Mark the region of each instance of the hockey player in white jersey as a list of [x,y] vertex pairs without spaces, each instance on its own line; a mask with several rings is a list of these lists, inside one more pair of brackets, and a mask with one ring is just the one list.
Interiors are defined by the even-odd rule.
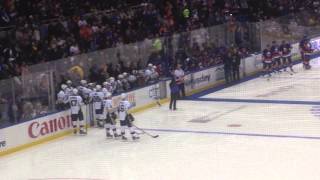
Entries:
[[65,110],[67,108],[68,98],[67,93],[66,95],[65,91],[67,87],[67,85],[63,84],[61,85],[61,89],[57,95],[57,97],[56,106],[57,110]]
[[127,99],[127,95],[124,93],[122,93],[121,96],[121,101],[119,102],[118,111],[120,123],[121,129],[121,135],[123,140],[127,140],[126,136],[125,135],[125,129],[129,128],[129,130],[131,134],[133,140],[139,139],[139,137],[137,133],[136,134],[135,129],[132,125],[132,121],[131,123],[129,116],[128,111],[132,106],[132,105]]
[[91,101],[93,104],[93,108],[95,111],[95,118],[98,127],[103,127],[103,119],[104,121],[103,112],[103,104],[102,102],[104,98],[104,93],[102,91],[102,87],[99,85],[96,86],[96,91],[91,93],[90,95]]
[[73,94],[72,90],[74,89],[72,85],[72,81],[70,80],[69,80],[65,83],[67,84],[67,88],[66,88],[65,92],[68,96]]
[[123,89],[126,91],[128,91],[131,87],[129,82],[128,79],[129,76],[128,73],[125,72],[122,74],[123,78],[121,81],[122,85],[123,85]]
[[110,84],[108,82],[104,82],[103,85],[102,91],[104,94],[104,98],[106,98],[111,89],[110,88]]
[[[116,117],[112,103],[112,96],[110,92],[109,91],[106,95],[105,99],[103,101],[104,111],[105,119],[105,123],[106,135],[108,138],[112,138],[114,136],[115,138],[119,136],[117,133],[115,118],[116,120]],[[112,134],[111,132],[112,129]]]
[[109,81],[105,81],[107,82],[104,82],[104,87],[106,90],[112,94],[113,94],[113,90],[114,91],[112,86],[110,82]]
[[86,134],[85,127],[85,122],[83,117],[83,113],[82,112],[81,107],[83,104],[83,102],[81,96],[78,95],[78,91],[77,89],[73,89],[72,91],[72,95],[71,95],[68,97],[68,101],[70,105],[71,117],[74,135],[75,134],[77,133],[77,125],[79,121],[79,133],[82,134]]
[[111,94],[114,94],[117,87],[116,88],[117,84],[114,77],[110,77],[107,82],[110,84],[110,90]]
[[137,76],[137,71],[135,70],[133,70],[133,74],[130,74],[128,77],[128,81],[130,85],[131,88],[133,88],[137,86],[137,78],[136,74]]
[[80,83],[81,85],[77,88],[79,92],[79,95],[82,97],[85,104],[89,104],[89,99],[91,98],[89,98],[92,91],[92,90],[88,88],[88,85],[86,80],[81,80]]
[[124,92],[124,87],[123,82],[122,82],[124,78],[122,74],[118,75],[118,80],[116,82],[116,93],[120,93]]

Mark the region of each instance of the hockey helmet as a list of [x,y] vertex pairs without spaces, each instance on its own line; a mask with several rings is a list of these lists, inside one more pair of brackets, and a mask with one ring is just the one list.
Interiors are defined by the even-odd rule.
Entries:
[[72,83],[72,81],[71,80],[67,80],[66,84],[67,82],[67,85],[71,85]]
[[123,99],[123,100],[127,98],[127,94],[126,93],[122,93],[121,95],[121,99]]
[[84,86],[85,84],[86,86],[87,82],[86,80],[82,80],[81,79],[80,84]]
[[100,91],[102,87],[100,86],[102,85],[96,85],[96,90],[99,91]]
[[67,87],[67,85],[63,84],[61,86],[62,91],[63,89],[64,91]]
[[72,91],[73,94],[76,95],[78,94],[78,91],[75,87]]

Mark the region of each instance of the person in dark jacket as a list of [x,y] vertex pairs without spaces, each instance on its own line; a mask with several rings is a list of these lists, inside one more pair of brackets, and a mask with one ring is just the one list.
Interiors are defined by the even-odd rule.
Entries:
[[169,85],[170,87],[171,96],[169,109],[172,110],[172,106],[173,106],[173,110],[174,110],[178,109],[176,107],[176,102],[179,97],[179,93],[180,91],[179,87],[176,82],[174,78],[173,77]]

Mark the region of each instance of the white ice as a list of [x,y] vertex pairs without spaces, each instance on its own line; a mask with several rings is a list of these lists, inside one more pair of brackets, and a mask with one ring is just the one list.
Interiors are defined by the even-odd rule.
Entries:
[[[0,180],[52,179],[57,180],[86,180],[90,179],[103,180],[260,180],[320,180],[320,118],[311,113],[311,109],[318,108],[314,105],[276,104],[196,101],[178,101],[178,111],[168,111],[168,104],[135,114],[137,127],[156,129],[160,131],[148,131],[153,134],[160,134],[159,138],[154,139],[142,134],[138,142],[105,139],[105,130],[91,128],[87,137],[69,136],[4,157],[0,158]],[[313,69],[309,71],[302,70],[300,65],[295,66],[297,73],[291,76],[287,73],[276,75],[269,82],[264,78],[259,78],[204,96],[210,98],[255,99],[320,101],[319,91],[320,67],[315,59]],[[230,127],[230,125],[237,125],[240,127]]]

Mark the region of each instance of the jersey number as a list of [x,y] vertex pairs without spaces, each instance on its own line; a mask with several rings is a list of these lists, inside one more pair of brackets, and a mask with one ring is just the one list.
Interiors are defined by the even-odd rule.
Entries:
[[122,112],[126,111],[125,110],[125,109],[124,105],[120,105],[119,107],[119,111]]
[[71,106],[77,106],[77,101],[75,100],[71,100],[70,104],[71,102]]

